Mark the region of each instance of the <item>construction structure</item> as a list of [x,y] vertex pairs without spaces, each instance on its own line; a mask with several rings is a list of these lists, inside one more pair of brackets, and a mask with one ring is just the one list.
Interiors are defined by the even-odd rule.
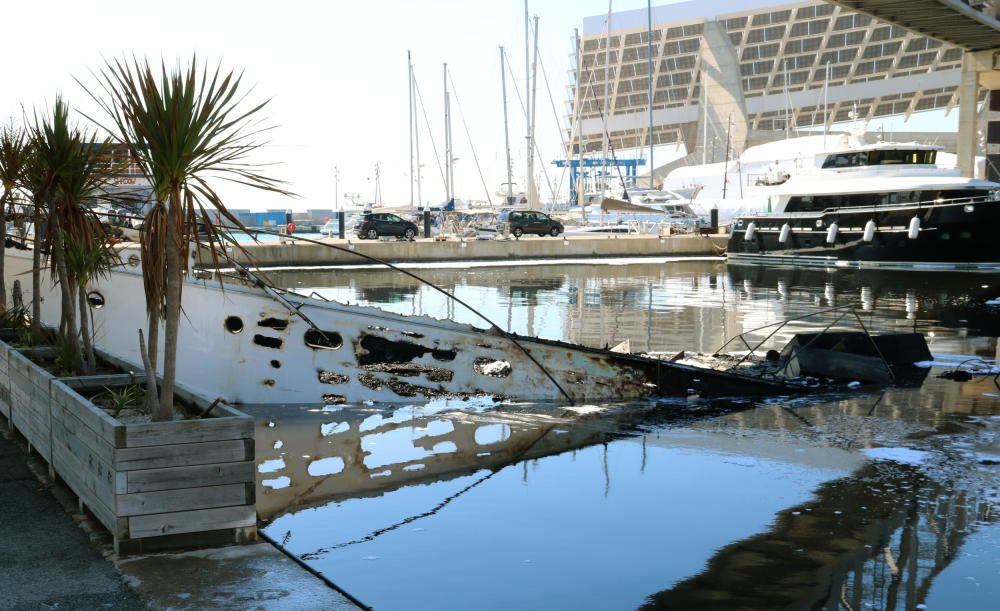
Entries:
[[[683,142],[690,157],[686,162],[721,161],[727,142],[736,154],[749,146],[791,136],[798,129],[820,129],[833,123],[891,116],[908,117],[915,112],[939,109],[950,111],[958,105],[964,53],[972,48],[959,39],[942,39],[936,32],[920,30],[845,6],[907,4],[902,2],[776,2],[772,0],[717,0],[710,4],[694,1],[588,17],[579,36],[570,106],[569,153],[574,156],[613,149],[643,149],[651,146]],[[989,30],[992,7],[989,3],[974,3],[983,6],[986,21],[976,25]],[[985,97],[985,90],[972,87],[971,109]],[[680,162],[655,169],[659,177]],[[954,149],[954,136],[941,142]],[[651,67],[656,80],[648,80]],[[934,7],[924,7],[932,15]]]

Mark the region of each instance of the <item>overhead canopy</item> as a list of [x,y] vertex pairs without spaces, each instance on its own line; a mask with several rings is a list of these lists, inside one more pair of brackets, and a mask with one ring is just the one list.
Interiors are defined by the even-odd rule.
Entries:
[[877,18],[927,36],[973,51],[1000,49],[1000,21],[960,0],[829,0],[833,3]]
[[625,201],[609,198],[604,198],[601,204],[602,211],[609,212],[623,212],[654,213],[658,211],[651,208],[630,203]]

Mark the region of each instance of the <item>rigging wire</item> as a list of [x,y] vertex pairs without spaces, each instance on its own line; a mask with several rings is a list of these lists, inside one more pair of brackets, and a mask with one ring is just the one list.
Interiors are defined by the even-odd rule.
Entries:
[[[522,109],[522,113],[527,121],[528,115],[527,110],[516,83],[516,78],[505,51],[505,58],[515,92],[517,98]],[[547,184],[550,190],[552,189],[552,182],[548,174],[542,155],[535,139],[532,147],[539,160],[541,161],[540,166]]]
[[455,98],[461,121],[469,143],[473,158],[475,164],[489,205],[492,206],[492,201],[480,163],[466,122],[452,74],[448,69],[448,75],[452,88],[452,94]]
[[[568,152],[568,146],[564,131],[559,128],[560,122],[558,113],[556,108],[547,76],[541,56],[539,56],[539,64],[550,102],[550,104],[559,134],[563,150]],[[557,193],[561,190],[563,181],[565,178],[569,163],[564,167],[560,175],[559,181],[552,193],[553,201],[555,201]]]
[[420,105],[432,146],[436,162],[445,190],[447,191],[447,180],[445,177],[443,166],[439,155],[427,115],[425,106],[420,93],[418,82],[414,76],[413,81],[417,99]]

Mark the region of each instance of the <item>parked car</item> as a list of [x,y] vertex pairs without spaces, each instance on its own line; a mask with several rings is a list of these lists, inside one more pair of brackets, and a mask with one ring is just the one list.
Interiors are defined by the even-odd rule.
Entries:
[[535,234],[541,236],[550,235],[554,237],[558,236],[564,232],[564,226],[545,213],[534,211],[502,211],[498,219],[498,227],[505,232],[519,239],[524,233]]
[[418,232],[417,225],[394,214],[388,213],[371,213],[363,216],[356,226],[356,232],[360,239],[376,239],[381,236],[393,236],[410,240],[414,239]]

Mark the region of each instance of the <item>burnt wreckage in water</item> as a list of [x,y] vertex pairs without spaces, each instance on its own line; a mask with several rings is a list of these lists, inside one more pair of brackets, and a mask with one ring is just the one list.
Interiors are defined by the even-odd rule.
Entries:
[[[238,404],[402,402],[423,399],[486,396],[530,401],[603,402],[662,396],[762,396],[808,392],[813,388],[778,375],[760,375],[735,368],[729,371],[667,360],[653,355],[638,355],[507,333],[444,289],[426,283],[477,314],[491,326],[487,329],[428,317],[398,315],[372,307],[347,305],[271,287],[262,277],[235,263],[236,273],[189,269],[182,296],[185,315],[180,326],[178,380],[186,390],[210,402],[219,397]],[[135,244],[121,247],[121,265],[89,286],[96,345],[113,357],[139,368],[137,330],[146,326],[141,254]],[[8,283],[31,270],[31,253],[6,249]],[[43,287],[42,322],[57,325],[60,303],[47,283]],[[424,282],[420,277],[387,263],[375,261]]]

